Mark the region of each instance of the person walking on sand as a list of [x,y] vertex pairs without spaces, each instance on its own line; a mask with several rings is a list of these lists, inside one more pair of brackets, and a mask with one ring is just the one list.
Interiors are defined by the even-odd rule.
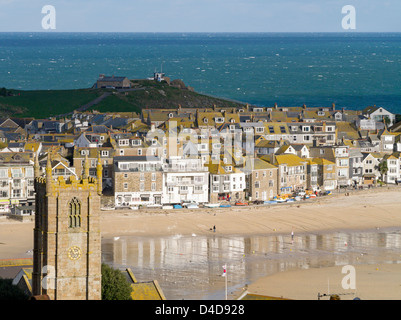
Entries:
[[291,234],[291,241],[293,244],[294,236],[294,232],[292,229]]
[[216,232],[216,226],[214,224],[213,228],[213,232]]

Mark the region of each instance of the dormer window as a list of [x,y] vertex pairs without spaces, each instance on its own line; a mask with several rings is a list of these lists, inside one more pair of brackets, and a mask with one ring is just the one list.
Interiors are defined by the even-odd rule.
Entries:
[[119,146],[125,146],[129,145],[129,140],[127,139],[122,139],[120,140],[119,141]]
[[89,155],[89,151],[87,150],[81,150],[81,155],[86,156],[84,155]]
[[173,118],[173,113],[169,113],[168,116],[169,118]]
[[227,172],[231,172],[232,170],[232,166],[226,166],[225,168]]
[[308,126],[303,126],[302,129],[303,132],[309,132],[310,131],[310,127]]
[[206,118],[204,118],[203,121],[204,123],[208,123],[208,119]]
[[224,118],[220,117],[216,117],[215,120],[216,123],[224,123]]

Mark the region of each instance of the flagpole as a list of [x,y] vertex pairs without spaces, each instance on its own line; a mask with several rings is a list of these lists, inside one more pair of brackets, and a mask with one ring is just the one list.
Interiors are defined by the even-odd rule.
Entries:
[[227,281],[228,276],[226,271],[225,282],[225,300],[228,300],[227,295],[228,288],[227,287],[228,279]]
[[226,263],[223,267],[223,275],[221,276],[225,277],[225,300],[228,300],[228,296],[227,293],[228,289],[227,272],[227,265]]

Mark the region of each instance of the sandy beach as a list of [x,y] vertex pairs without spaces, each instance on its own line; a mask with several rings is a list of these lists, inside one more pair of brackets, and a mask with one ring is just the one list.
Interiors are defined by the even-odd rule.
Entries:
[[[298,233],[309,233],[319,231],[364,230],[374,230],[381,228],[401,226],[401,188],[396,187],[390,188],[384,187],[371,190],[352,192],[347,197],[343,193],[284,205],[239,207],[212,209],[174,210],[132,210],[102,211],[101,224],[103,239],[126,235],[146,237],[178,235],[209,235],[213,232],[211,228],[216,225],[216,233],[222,235],[254,235]],[[344,277],[340,267],[320,268],[282,272],[258,280],[250,285],[248,290],[253,293],[285,297],[295,299],[317,299],[316,292],[339,292],[335,286],[342,282],[337,279]],[[358,282],[356,295],[360,294],[365,299],[401,299],[401,266],[393,264],[385,265],[357,265]],[[28,258],[33,246],[33,222],[17,222],[1,217],[0,222],[0,259],[19,258]]]

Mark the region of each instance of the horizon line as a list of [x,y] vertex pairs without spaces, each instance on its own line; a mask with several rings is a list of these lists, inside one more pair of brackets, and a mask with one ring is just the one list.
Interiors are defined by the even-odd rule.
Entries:
[[181,34],[179,33],[188,34],[251,34],[274,34],[291,33],[300,34],[304,33],[325,34],[358,34],[365,33],[363,34],[372,33],[401,33],[401,31],[337,31],[57,31],[42,30],[38,31],[0,31],[0,35],[2,33],[46,33],[50,34],[55,33],[122,33],[126,34],[145,33],[153,34],[157,33],[168,34]]

